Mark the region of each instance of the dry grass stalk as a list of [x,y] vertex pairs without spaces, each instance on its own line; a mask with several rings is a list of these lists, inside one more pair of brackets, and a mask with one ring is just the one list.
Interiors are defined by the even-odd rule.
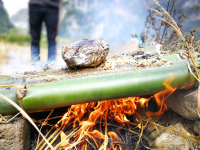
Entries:
[[[44,139],[41,140],[41,142],[37,145],[37,147],[35,148],[35,150],[38,150],[38,149],[43,150],[44,147],[46,146],[46,143],[45,143]],[[55,136],[55,137],[58,137],[58,135],[60,135],[60,132],[61,132],[61,128],[58,129],[54,133],[50,135],[50,137],[48,137],[48,139],[47,139],[50,142],[51,139]],[[53,128],[45,135],[45,139],[50,134]],[[54,142],[53,140],[51,142],[53,141]],[[43,144],[43,145],[42,144]],[[41,145],[42,145],[42,146]],[[41,146],[41,147],[40,146]]]
[[167,130],[178,133],[179,135],[185,137],[185,138],[189,138],[191,140],[196,142],[200,144],[200,141],[196,139],[200,138],[199,137],[191,136],[187,135],[186,133],[180,132],[172,128],[163,126],[155,123],[155,122],[150,121],[149,123],[154,124],[152,125],[158,126],[166,130]]
[[[20,112],[14,116],[2,116],[0,113],[0,123],[8,123],[15,118],[20,114]],[[11,117],[13,118],[10,119],[8,120],[6,119]]]
[[36,123],[38,123],[42,125],[43,123],[43,125],[47,125],[51,127],[55,127],[54,128],[56,127],[52,125],[47,123],[48,122],[38,121],[32,118],[32,120]]
[[0,123],[9,123],[9,120],[8,122],[5,115],[5,117],[0,114]]
[[139,135],[139,139],[135,148],[135,150],[137,150],[138,147],[140,143],[141,138],[143,134],[143,132],[147,125],[149,121],[149,117],[147,120],[145,125],[143,125],[143,123],[142,118],[138,115],[140,120],[140,124],[138,125],[141,125],[141,131]]
[[19,89],[25,89],[25,85],[0,85],[0,87],[13,87]]
[[[155,4],[159,6],[163,11],[164,12],[161,12],[152,8],[148,8],[151,10],[155,12],[156,13],[158,14],[156,15],[160,15],[162,16],[163,14],[165,19],[157,17],[156,18],[160,19],[169,25],[180,37],[184,42],[187,49],[190,57],[192,61],[194,67],[197,75],[197,78],[200,79],[199,73],[195,64],[193,57],[191,53],[187,39],[184,37],[180,29],[175,21],[165,9],[161,6],[157,0],[154,0]],[[197,105],[198,114],[200,117],[200,85],[198,89]]]
[[[44,124],[45,126],[46,124],[46,122],[47,120],[53,112],[54,110],[53,108],[52,110],[44,121],[41,126],[40,130],[40,132]],[[37,144],[38,146],[39,140],[39,134],[38,137]]]
[[57,116],[55,117],[43,119],[38,120],[37,122],[41,122],[45,120],[47,121],[55,119],[62,118],[64,116]]
[[[74,136],[75,136],[76,133],[80,131],[81,130],[77,128],[75,129],[63,138],[58,144],[54,146],[53,150],[55,150],[62,147],[62,144],[64,143]],[[53,132],[54,133],[50,135],[47,140],[51,143],[49,144],[53,144],[58,137],[59,136],[62,134],[66,134],[61,130],[63,130],[63,126],[62,128],[60,128]],[[76,145],[77,145],[83,141],[81,140],[85,135],[89,129],[89,127],[87,130],[76,142],[65,147],[63,147],[66,150],[70,149],[74,147],[76,150]],[[46,143],[44,143],[44,138],[37,146],[35,149],[36,150],[48,150],[49,148],[48,144],[47,146],[48,147],[44,148],[46,145]],[[49,135],[48,134],[50,134],[52,130],[50,130],[47,134],[45,137]]]
[[[86,134],[90,127],[89,126],[85,133],[81,136],[80,136],[78,140],[72,144],[71,144],[66,147],[65,146],[65,150],[66,150],[70,149],[74,147],[83,141],[82,140],[82,139]],[[75,135],[80,129],[78,130],[74,130],[69,134],[58,144],[56,146],[54,149],[57,150],[55,149],[59,148],[60,145],[66,141],[66,139],[69,139]]]

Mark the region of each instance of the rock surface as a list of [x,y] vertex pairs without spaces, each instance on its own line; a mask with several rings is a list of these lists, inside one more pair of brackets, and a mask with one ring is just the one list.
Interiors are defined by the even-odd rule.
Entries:
[[27,120],[26,120],[22,118],[15,119],[13,123],[4,124],[0,124],[0,149],[3,150],[25,150],[29,149],[30,145],[30,126]]
[[166,102],[167,106],[177,113],[185,118],[189,119],[190,120],[198,120],[199,118],[197,111],[197,88],[192,88],[194,89],[184,90],[178,90],[173,93],[167,100]]
[[[154,150],[162,150],[160,149],[165,150],[189,150],[190,146],[190,141],[186,138],[180,135],[176,132],[168,130],[167,130],[159,136],[155,141],[153,147]],[[170,127],[177,131],[184,133],[188,135],[190,135],[183,127],[181,123],[177,123],[176,125]]]
[[151,141],[156,139],[158,137],[164,132],[165,132],[165,129],[161,127],[162,126],[166,126],[172,118],[172,116],[176,118],[177,118],[177,113],[176,113],[170,109],[166,110],[168,111],[165,111],[163,115],[159,116],[153,116],[151,117],[153,121],[154,122],[159,125],[161,125],[161,126],[157,126],[153,124],[148,124],[148,126],[149,127],[145,128],[144,132],[145,136],[148,140],[152,140]]
[[109,46],[103,39],[99,40],[85,39],[78,41],[70,45],[63,46],[62,51],[62,57],[63,59],[66,63],[69,68],[84,67],[93,67],[99,65],[106,57],[109,51]]
[[198,121],[195,121],[194,127],[194,131],[199,135],[200,135],[200,120],[196,120]]

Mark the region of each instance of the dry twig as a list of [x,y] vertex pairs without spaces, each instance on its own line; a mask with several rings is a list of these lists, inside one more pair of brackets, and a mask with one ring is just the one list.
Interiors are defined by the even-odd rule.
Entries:
[[[40,130],[40,132],[44,124],[45,126],[46,124],[46,122],[47,120],[53,112],[54,110],[53,108],[52,110],[44,121],[41,126]],[[37,144],[38,146],[39,140],[39,134],[38,137]]]

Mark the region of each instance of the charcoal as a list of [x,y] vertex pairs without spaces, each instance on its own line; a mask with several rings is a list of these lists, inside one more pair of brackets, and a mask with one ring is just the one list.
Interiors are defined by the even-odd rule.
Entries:
[[152,57],[152,55],[151,54],[148,54],[144,55],[140,58],[144,59],[148,59]]
[[144,52],[142,51],[137,51],[136,55],[144,55]]
[[132,57],[136,56],[134,55],[136,54],[131,54]]

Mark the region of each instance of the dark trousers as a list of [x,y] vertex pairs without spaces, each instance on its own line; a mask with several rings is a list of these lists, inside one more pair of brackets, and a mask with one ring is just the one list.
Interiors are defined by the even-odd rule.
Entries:
[[39,57],[40,50],[39,41],[40,43],[41,31],[42,23],[44,20],[46,27],[47,31],[48,43],[48,61],[51,61],[55,59],[56,53],[56,43],[55,39],[57,34],[58,16],[58,8],[54,7],[46,6],[33,5],[29,5],[29,15],[30,31],[32,39],[31,46],[31,60],[35,62],[40,61],[40,55]]

